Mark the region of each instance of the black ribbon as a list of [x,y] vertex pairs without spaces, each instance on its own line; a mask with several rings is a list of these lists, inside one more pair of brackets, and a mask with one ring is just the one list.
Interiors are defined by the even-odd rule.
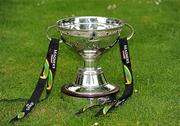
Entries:
[[[45,100],[50,95],[52,88],[56,70],[57,65],[57,61],[59,44],[59,40],[57,39],[51,39],[49,46],[48,51],[43,69],[40,76],[35,89],[32,95],[25,105],[20,113],[12,119],[11,118],[10,122],[18,121],[20,119],[24,118],[27,114],[31,112],[31,111],[34,107],[39,101],[44,89],[45,89],[45,85],[47,84],[46,92],[46,96]],[[117,42],[118,41],[120,49],[121,58],[123,69],[125,85],[125,89],[122,95],[118,98],[112,99],[112,102],[104,103],[100,110],[97,112],[95,116],[103,115],[107,114],[110,110],[112,110],[116,107],[117,107],[121,105],[132,95],[133,91],[133,78],[131,64],[129,51],[127,38],[118,38]],[[83,108],[75,114],[79,114],[84,112],[88,109],[92,109],[94,107],[101,106],[97,104]]]
[[119,43],[121,58],[123,68],[125,89],[121,97],[115,99],[114,101],[109,104],[107,104],[100,109],[96,114],[95,116],[103,115],[107,114],[110,110],[114,109],[114,108],[119,106],[126,102],[126,101],[133,93],[133,77],[132,70],[131,66],[130,55],[129,51],[127,38],[119,38],[118,43]]
[[10,120],[10,122],[14,122],[19,120],[23,118],[31,112],[31,111],[39,101],[44,89],[47,83],[46,92],[46,96],[45,100],[50,94],[52,89],[53,83],[53,82],[55,75],[57,64],[58,53],[59,45],[59,40],[57,39],[52,38],[49,45],[48,52],[46,58],[45,63],[44,65],[41,73],[35,88],[30,98],[26,103],[23,108],[21,112],[17,114],[14,118]]

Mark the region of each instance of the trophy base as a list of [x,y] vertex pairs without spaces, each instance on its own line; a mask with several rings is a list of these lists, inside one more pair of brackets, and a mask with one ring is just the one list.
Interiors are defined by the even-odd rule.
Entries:
[[101,68],[95,69],[90,69],[84,68],[86,69],[79,69],[78,74],[76,80],[74,84],[64,85],[62,87],[62,92],[68,95],[76,97],[87,98],[96,98],[108,96],[115,94],[119,91],[119,86],[115,85],[108,84],[106,81],[105,77]]
[[86,87],[73,85],[63,85],[62,88],[62,92],[68,95],[76,97],[87,98],[94,98],[103,97],[115,94],[119,91],[119,87],[117,86],[115,86],[108,84],[107,85],[98,87],[96,88],[93,89],[95,90],[88,90]]
[[[91,106],[97,105],[98,106],[104,105],[104,104],[113,102],[116,98],[116,95],[118,94],[114,94],[103,97],[93,98],[88,98],[74,97],[75,96],[71,97],[63,92],[61,90],[59,97],[60,95],[61,100],[67,103],[73,103],[73,109],[76,109],[76,111],[78,111],[78,109],[82,108],[86,107],[84,108]],[[74,106],[79,106],[76,108],[76,107],[74,108]]]

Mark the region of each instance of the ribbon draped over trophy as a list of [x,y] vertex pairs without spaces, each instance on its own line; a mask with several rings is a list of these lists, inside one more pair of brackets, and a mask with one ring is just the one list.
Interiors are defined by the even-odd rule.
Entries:
[[[48,27],[48,31],[55,27],[60,34],[60,37],[56,39],[50,37],[47,33],[47,36],[50,42],[47,54],[43,68],[36,86],[30,98],[26,103],[20,113],[19,113],[9,122],[13,122],[23,118],[31,111],[40,100],[43,90],[46,90],[46,95],[45,100],[50,95],[53,85],[57,64],[58,53],[59,47],[59,43],[63,42],[70,47],[83,58],[84,62],[84,67],[79,68],[76,77],[75,81],[70,84],[65,84],[61,87],[62,92],[70,96],[78,97],[87,99],[91,99],[91,103],[94,101],[94,103],[86,106],[79,110],[76,114],[84,113],[87,110],[97,106],[101,107],[99,111],[94,116],[104,115],[114,108],[121,105],[132,95],[133,91],[133,79],[131,65],[129,50],[128,45],[128,40],[134,35],[134,30],[132,26],[126,23],[119,19],[113,18],[90,16],[83,16],[81,17],[74,17],[58,20],[55,25]],[[106,52],[110,50],[115,44],[119,44],[120,53],[124,76],[124,82],[125,88],[122,96],[118,97],[116,95],[119,91],[119,85],[112,84],[107,81],[104,73],[102,68],[96,66],[96,59]],[[124,27],[130,28],[131,32],[128,36],[124,37],[121,36],[121,32]]]

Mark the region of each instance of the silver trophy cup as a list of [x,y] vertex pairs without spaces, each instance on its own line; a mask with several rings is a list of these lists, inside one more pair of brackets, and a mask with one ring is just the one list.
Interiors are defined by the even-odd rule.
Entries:
[[[131,31],[127,38],[128,40],[133,36],[134,32],[134,30],[132,26],[126,23],[121,20],[113,18],[102,17],[90,16],[84,16],[80,17],[73,17],[60,20],[57,21],[55,25],[48,27],[48,32],[51,28],[56,27],[58,32],[60,32],[61,36],[61,38],[65,44],[69,46],[75,50],[79,55],[81,55],[84,61],[84,66],[83,68],[79,68],[77,74],[75,81],[73,83],[62,86],[62,92],[69,95],[77,97],[88,98],[96,98],[108,96],[115,94],[119,91],[119,87],[117,85],[113,85],[106,80],[104,73],[102,69],[102,68],[96,66],[95,63],[96,59],[105,52],[112,48],[118,41],[117,40],[124,26],[127,26]],[[50,39],[49,35],[47,35],[48,39]]]

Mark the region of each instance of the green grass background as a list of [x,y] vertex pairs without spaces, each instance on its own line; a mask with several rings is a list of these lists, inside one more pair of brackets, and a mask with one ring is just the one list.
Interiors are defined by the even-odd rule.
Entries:
[[[60,92],[60,87],[64,84],[74,80],[76,71],[78,67],[84,65],[80,57],[63,44],[60,45],[58,65],[53,92],[49,99],[38,104],[30,114],[15,125],[26,125],[35,126],[39,125],[68,126],[90,126],[97,122],[99,123],[99,126],[133,126],[140,125],[144,126],[148,125],[152,126],[156,125],[165,126],[179,126],[180,124],[179,84],[180,80],[180,30],[180,0],[0,0],[0,126],[4,126],[9,125],[8,122],[16,113],[22,109],[25,101],[16,101],[10,102],[1,100],[4,99],[29,98],[35,86],[42,67],[47,50],[48,44],[46,37],[46,28],[54,23],[59,19],[71,16],[76,16],[89,15],[115,17],[126,21],[134,26],[136,33],[132,40],[129,41],[133,71],[134,72],[135,88],[137,92],[127,101],[125,105],[116,109],[111,113],[103,117],[95,118],[94,115],[98,109],[86,112],[80,116],[75,116],[73,113],[80,108],[80,104],[77,99],[65,96],[63,101]],[[108,81],[112,83],[120,84],[122,93],[123,87],[123,76],[121,66],[118,46],[117,45],[108,52],[102,56],[98,63],[104,70]],[[109,9],[109,6],[115,4],[116,9]]]

